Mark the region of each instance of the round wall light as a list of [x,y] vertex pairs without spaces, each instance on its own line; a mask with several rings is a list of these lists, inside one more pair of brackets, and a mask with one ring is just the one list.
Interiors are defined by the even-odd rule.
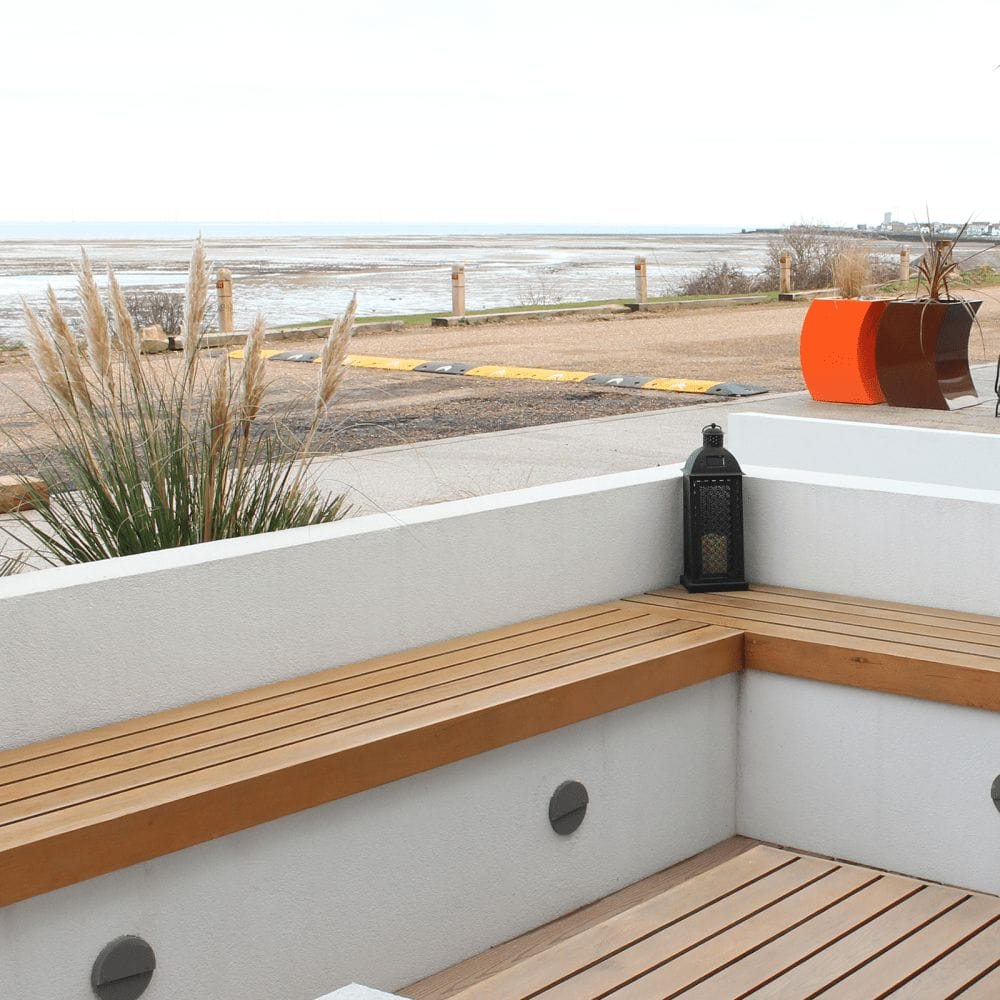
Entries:
[[589,803],[588,792],[583,784],[571,779],[559,785],[551,797],[549,805],[549,821],[556,834],[565,835],[573,833],[583,822]]
[[140,937],[133,935],[124,935],[113,940],[104,947],[96,959],[92,970],[91,983],[94,993],[102,1000],[135,1000],[144,993],[150,982],[156,966],[155,955],[151,946]]

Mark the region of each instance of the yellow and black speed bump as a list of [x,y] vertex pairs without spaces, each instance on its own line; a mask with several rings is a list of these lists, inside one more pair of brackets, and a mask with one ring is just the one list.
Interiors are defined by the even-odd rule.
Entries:
[[[503,379],[523,379],[539,381],[586,383],[613,387],[725,396],[748,396],[767,392],[767,388],[741,383],[645,376],[621,373],[611,374],[512,366],[480,365],[454,361],[355,355],[348,355],[343,362],[344,366],[391,371],[406,371]],[[321,357],[318,353],[265,350],[261,354],[270,360],[312,363],[320,363]],[[229,353],[230,358],[241,359],[244,351],[238,350]]]

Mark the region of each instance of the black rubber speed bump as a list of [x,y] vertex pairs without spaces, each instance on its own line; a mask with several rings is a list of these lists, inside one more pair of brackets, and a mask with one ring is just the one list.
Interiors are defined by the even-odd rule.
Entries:
[[732,382],[720,383],[705,390],[706,394],[730,396],[747,396],[765,393],[769,390],[764,387]]
[[412,369],[415,371],[455,375],[460,375],[478,366],[477,364],[443,360],[430,360]]
[[629,388],[640,388],[646,383],[652,380],[653,376],[642,376],[618,373],[620,374],[594,374],[585,379],[582,384],[593,384]]

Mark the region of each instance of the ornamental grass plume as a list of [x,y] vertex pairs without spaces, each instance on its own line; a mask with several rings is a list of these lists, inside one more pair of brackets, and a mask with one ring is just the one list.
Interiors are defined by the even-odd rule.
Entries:
[[[108,302],[114,333],[85,255],[79,271],[86,351],[84,355],[53,294],[47,323],[25,305],[28,344],[46,404],[32,409],[56,442],[38,472],[47,482],[66,486],[38,499],[33,517],[14,514],[22,539],[27,535],[41,558],[53,565],[75,563],[337,520],[348,512],[343,496],[323,494],[310,482],[311,445],[339,378],[322,379],[319,393],[325,400],[323,413],[315,409],[302,442],[290,446],[284,436],[255,427],[264,407],[267,386],[263,366],[264,321],[258,317],[248,336],[244,360],[238,373],[226,354],[199,373],[196,353],[206,309],[208,269],[201,240],[195,243],[188,283],[189,301],[185,303],[184,359],[178,367],[165,356],[142,358],[136,328],[114,273],[109,271]],[[26,460],[34,453],[17,441]]]
[[872,255],[865,247],[848,245],[843,247],[833,258],[831,264],[834,283],[845,298],[859,298],[867,287],[872,283]]
[[84,329],[90,363],[94,371],[106,386],[110,385],[111,355],[111,346],[107,315],[85,251],[81,255],[81,262],[78,272],[78,295],[84,322]]
[[189,370],[189,377],[193,379],[202,335],[202,325],[207,309],[209,282],[209,271],[206,261],[203,241],[200,235],[195,241],[189,267],[183,314],[182,339],[185,360]]

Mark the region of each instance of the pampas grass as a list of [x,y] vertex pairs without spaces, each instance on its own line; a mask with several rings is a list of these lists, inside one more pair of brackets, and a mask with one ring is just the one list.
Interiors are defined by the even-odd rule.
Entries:
[[248,336],[243,363],[238,372],[226,354],[198,373],[197,347],[206,310],[208,279],[201,239],[194,245],[185,306],[184,361],[173,370],[165,360],[142,358],[135,326],[113,271],[108,276],[108,308],[113,318],[115,337],[111,338],[106,311],[85,255],[80,266],[80,293],[87,350],[85,357],[53,294],[48,327],[34,311],[24,306],[28,346],[48,407],[34,411],[56,440],[55,452],[39,471],[48,483],[69,480],[72,490],[40,499],[31,518],[14,514],[22,534],[33,540],[39,557],[52,564],[68,564],[331,521],[347,514],[343,496],[322,494],[310,483],[311,444],[340,381],[340,372],[354,311],[332,327],[312,416],[300,445],[291,451],[277,435],[253,430],[267,397],[263,356],[265,322],[258,317]]
[[355,294],[343,316],[330,327],[321,355],[320,379],[315,402],[315,419],[319,419],[326,411],[343,378],[343,363],[347,355],[347,350],[357,309],[357,298]]
[[99,377],[106,385],[110,385],[111,361],[111,347],[107,316],[86,252],[81,252],[81,265],[78,270],[78,293],[81,309],[84,319],[84,329],[90,363]]
[[189,268],[183,316],[182,339],[185,360],[193,378],[193,371],[196,365],[201,338],[202,325],[207,309],[209,282],[209,272],[202,238],[199,236],[195,241]]

